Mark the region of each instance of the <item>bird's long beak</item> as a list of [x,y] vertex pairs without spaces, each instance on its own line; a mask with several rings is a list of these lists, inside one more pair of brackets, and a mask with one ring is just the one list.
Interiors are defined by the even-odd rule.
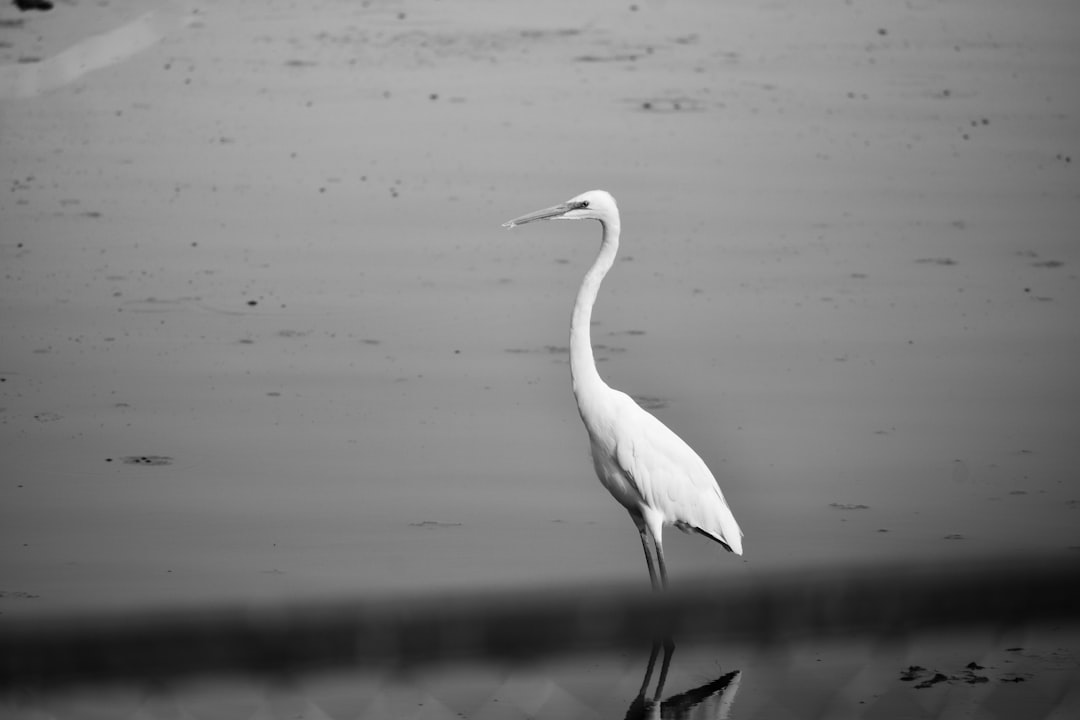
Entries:
[[504,223],[502,227],[512,228],[516,226],[539,220],[555,219],[576,208],[574,205],[565,202],[548,208],[532,212]]

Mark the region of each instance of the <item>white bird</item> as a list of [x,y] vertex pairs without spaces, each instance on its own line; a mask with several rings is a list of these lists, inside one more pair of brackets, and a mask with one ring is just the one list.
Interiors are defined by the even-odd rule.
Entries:
[[[549,208],[533,212],[504,223],[509,228],[539,220],[560,219],[569,220],[596,219],[602,224],[602,241],[597,258],[584,277],[573,309],[570,331],[570,362],[573,393],[589,436],[594,467],[601,483],[629,512],[639,532],[653,588],[667,587],[667,574],[662,541],[662,526],[671,524],[685,532],[696,532],[721,544],[726,550],[742,556],[742,532],[715,478],[699,455],[669,428],[637,404],[630,396],[607,385],[597,371],[590,339],[591,313],[602,281],[613,264],[619,245],[620,219],[615,199],[606,191],[593,190]],[[649,546],[651,537],[659,570],[659,581]]]

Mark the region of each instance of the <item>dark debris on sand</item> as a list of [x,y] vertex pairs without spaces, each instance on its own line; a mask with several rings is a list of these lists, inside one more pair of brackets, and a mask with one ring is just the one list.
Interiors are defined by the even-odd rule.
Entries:
[[[991,682],[991,678],[988,673],[983,673],[987,668],[972,660],[964,666],[958,673],[950,674],[916,665],[911,665],[900,672],[899,678],[901,682],[912,682],[915,689],[927,689],[939,684],[944,683],[952,685],[959,684],[977,685]],[[1011,672],[1004,674],[998,678],[999,682],[1017,683],[1027,681],[1027,676]]]

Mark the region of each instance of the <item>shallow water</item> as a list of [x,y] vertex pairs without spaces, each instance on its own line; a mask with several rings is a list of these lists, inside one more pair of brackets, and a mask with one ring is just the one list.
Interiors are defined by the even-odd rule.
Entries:
[[[552,224],[502,231],[501,221],[596,186],[613,190],[623,210],[623,254],[601,292],[593,337],[608,382],[640,397],[710,463],[747,534],[744,561],[674,531],[665,539],[673,579],[885,557],[932,558],[1076,548],[1080,411],[1077,254],[1077,14],[1072,8],[961,4],[817,9],[794,4],[597,5],[589,12],[500,12],[480,3],[194,7],[172,4],[153,24],[163,37],[130,57],[0,105],[0,264],[1,613],[7,617],[115,608],[639,579],[646,577],[632,525],[594,479],[569,387],[565,350],[570,301],[598,240],[590,224]],[[133,2],[62,8],[3,26],[5,71],[142,18]]]
[[1072,718],[1080,704],[1077,676],[1076,636],[1035,632],[994,639],[960,634],[902,644],[829,643],[812,647],[798,644],[768,652],[722,647],[676,647],[661,686],[662,651],[649,671],[649,647],[638,653],[597,654],[522,666],[466,664],[419,673],[336,672],[264,683],[237,678],[219,678],[142,688],[119,686],[93,690],[73,689],[41,694],[22,692],[0,697],[0,713],[9,718],[54,717],[252,717],[373,718],[404,717],[441,718],[558,718],[641,717],[690,718],[817,717],[872,718],[1015,717]]

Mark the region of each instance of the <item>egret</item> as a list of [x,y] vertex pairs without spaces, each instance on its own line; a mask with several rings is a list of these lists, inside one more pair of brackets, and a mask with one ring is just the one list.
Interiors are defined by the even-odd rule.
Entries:
[[[621,222],[615,199],[605,190],[592,190],[552,207],[536,211],[503,223],[509,228],[540,220],[599,220],[603,232],[599,253],[580,286],[572,313],[570,329],[570,364],[572,388],[582,420],[588,433],[594,468],[601,483],[629,513],[638,529],[653,589],[667,588],[667,573],[662,541],[662,526],[672,525],[686,533],[696,532],[716,542],[732,553],[742,555],[742,532],[714,476],[697,453],[675,433],[626,394],[607,385],[597,371],[590,338],[591,314],[601,283],[612,266],[618,250]],[[655,550],[656,565],[649,547],[650,539]]]

